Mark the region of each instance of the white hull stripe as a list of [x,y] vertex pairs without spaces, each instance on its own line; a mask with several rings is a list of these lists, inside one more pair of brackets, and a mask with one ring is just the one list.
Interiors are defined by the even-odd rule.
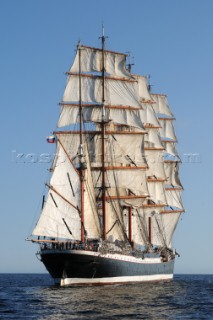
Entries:
[[173,274],[157,274],[155,275],[134,276],[113,277],[99,278],[90,278],[92,279],[86,278],[72,278],[58,279],[54,279],[56,283],[61,285],[62,286],[81,285],[94,284],[112,284],[121,283],[142,282],[149,282],[154,281],[169,280],[173,279]]

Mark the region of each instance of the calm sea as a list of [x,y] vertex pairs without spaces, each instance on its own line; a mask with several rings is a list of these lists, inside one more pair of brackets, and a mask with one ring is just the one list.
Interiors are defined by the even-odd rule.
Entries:
[[93,287],[77,287],[61,288],[54,286],[52,279],[46,274],[0,274],[0,319],[38,319],[57,320],[74,319],[79,320],[98,319],[102,320],[109,319],[152,319],[156,320],[167,319],[206,319],[213,319],[213,275],[176,275],[173,282],[149,284],[125,285]]

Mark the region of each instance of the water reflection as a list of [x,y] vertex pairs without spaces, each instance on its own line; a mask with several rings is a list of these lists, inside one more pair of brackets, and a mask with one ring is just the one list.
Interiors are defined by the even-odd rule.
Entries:
[[0,319],[9,319],[22,320],[26,319],[47,320],[66,320],[70,319],[83,320],[87,320],[91,319],[96,320],[122,319],[126,320],[145,319],[161,320],[168,319],[174,320],[179,319],[206,319],[204,320],[213,319],[213,276],[176,276],[175,281],[161,283],[129,285],[120,285],[93,287],[71,287],[65,288],[55,287],[48,275],[16,275],[0,276]]
[[177,319],[180,310],[180,306],[184,306],[186,300],[187,290],[186,286],[178,282],[172,282],[168,283],[164,283],[129,285],[110,286],[98,287],[82,287],[56,288],[46,288],[38,292],[38,296],[43,296],[43,301],[45,301],[45,309],[46,316],[43,314],[41,319],[86,319]]

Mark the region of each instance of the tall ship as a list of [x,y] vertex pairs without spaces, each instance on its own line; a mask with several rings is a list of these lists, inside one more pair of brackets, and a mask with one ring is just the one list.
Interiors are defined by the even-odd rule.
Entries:
[[50,169],[50,180],[46,183],[47,193],[43,198],[41,214],[28,240],[40,245],[37,254],[56,283],[62,286],[77,285],[94,285],[172,280],[173,276],[175,258],[178,254],[172,245],[173,236],[180,217],[184,210],[181,198],[182,187],[178,173],[180,160],[176,148],[177,139],[173,127],[174,116],[169,107],[166,95],[152,93],[147,77],[131,73],[131,63],[127,64],[127,54],[105,49],[105,37],[103,32],[101,39],[101,48],[95,48],[78,43],[73,65],[67,73],[67,81],[61,104],[61,110],[56,131],[48,138],[49,142],[55,143],[56,148],[55,157]]

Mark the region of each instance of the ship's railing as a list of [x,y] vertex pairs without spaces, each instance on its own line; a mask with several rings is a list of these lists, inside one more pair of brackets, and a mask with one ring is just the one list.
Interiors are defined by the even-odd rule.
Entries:
[[99,248],[99,244],[94,243],[88,244],[79,243],[67,242],[54,242],[50,243],[41,243],[40,246],[41,251],[46,250],[82,250],[93,251],[97,252]]
[[133,250],[130,248],[125,248],[118,250],[120,248],[114,247],[114,248],[107,245],[103,243],[95,242],[84,243],[76,242],[58,242],[54,241],[56,242],[46,242],[40,243],[40,248],[41,252],[47,250],[55,250],[59,251],[74,250],[78,250],[89,251],[98,252],[102,254],[113,253],[125,255],[131,255],[135,257],[144,259],[145,258],[150,257],[148,258],[153,257],[153,258],[157,256],[162,258],[164,260],[162,261],[167,261],[171,259],[175,255],[171,253],[171,249],[169,252],[171,256],[168,256],[168,252],[167,252],[166,248],[159,248],[153,249],[152,253],[147,251],[148,250],[141,251],[143,250]]
[[129,255],[130,251],[129,249],[127,250],[121,249],[117,247],[113,247],[98,243],[98,242],[81,243],[75,242],[53,242],[49,243],[45,242],[44,243],[40,243],[40,249],[41,251],[48,250],[58,250],[62,251],[67,250],[79,250],[88,251],[99,252],[103,254],[112,253]]

